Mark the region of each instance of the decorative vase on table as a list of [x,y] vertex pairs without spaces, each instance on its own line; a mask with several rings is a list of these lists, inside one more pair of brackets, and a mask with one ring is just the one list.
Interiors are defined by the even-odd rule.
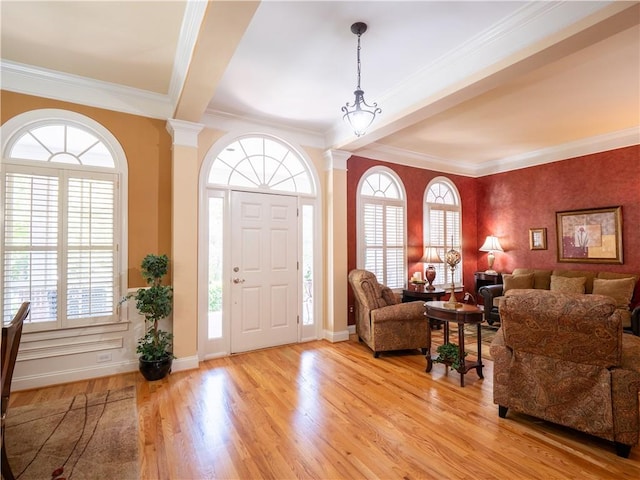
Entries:
[[426,247],[424,256],[421,260],[422,263],[427,263],[427,267],[425,271],[425,278],[428,284],[425,288],[430,291],[435,290],[433,283],[436,277],[436,270],[434,266],[435,263],[442,263],[442,260],[439,255],[435,247]]

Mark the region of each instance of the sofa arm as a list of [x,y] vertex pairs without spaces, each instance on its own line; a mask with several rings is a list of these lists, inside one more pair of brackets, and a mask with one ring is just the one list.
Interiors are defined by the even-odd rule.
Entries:
[[640,306],[638,306],[632,311],[631,318],[631,328],[634,335],[639,336],[640,336]]
[[493,305],[493,299],[502,295],[503,293],[503,287],[502,283],[497,285],[489,285],[480,287],[478,293],[482,296],[485,309],[491,309]]

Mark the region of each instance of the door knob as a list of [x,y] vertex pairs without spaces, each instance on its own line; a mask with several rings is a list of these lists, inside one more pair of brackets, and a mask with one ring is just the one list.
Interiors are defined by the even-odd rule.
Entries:
[[246,282],[245,281],[245,279],[234,278],[233,281],[233,283],[237,284],[242,283]]

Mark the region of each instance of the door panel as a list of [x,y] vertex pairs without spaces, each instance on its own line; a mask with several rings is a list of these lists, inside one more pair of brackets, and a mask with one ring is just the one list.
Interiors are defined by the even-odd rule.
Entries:
[[297,200],[293,197],[241,192],[232,192],[231,199],[232,236],[231,331],[231,353],[290,343],[298,342],[297,306],[298,302],[297,241]]

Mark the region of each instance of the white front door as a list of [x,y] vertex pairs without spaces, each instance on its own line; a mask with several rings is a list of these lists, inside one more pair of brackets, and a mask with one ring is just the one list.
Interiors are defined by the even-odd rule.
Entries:
[[240,192],[231,192],[232,241],[231,250],[231,353],[235,353],[273,346],[298,342],[298,294],[297,248],[298,244],[297,221],[297,198],[287,196]]

